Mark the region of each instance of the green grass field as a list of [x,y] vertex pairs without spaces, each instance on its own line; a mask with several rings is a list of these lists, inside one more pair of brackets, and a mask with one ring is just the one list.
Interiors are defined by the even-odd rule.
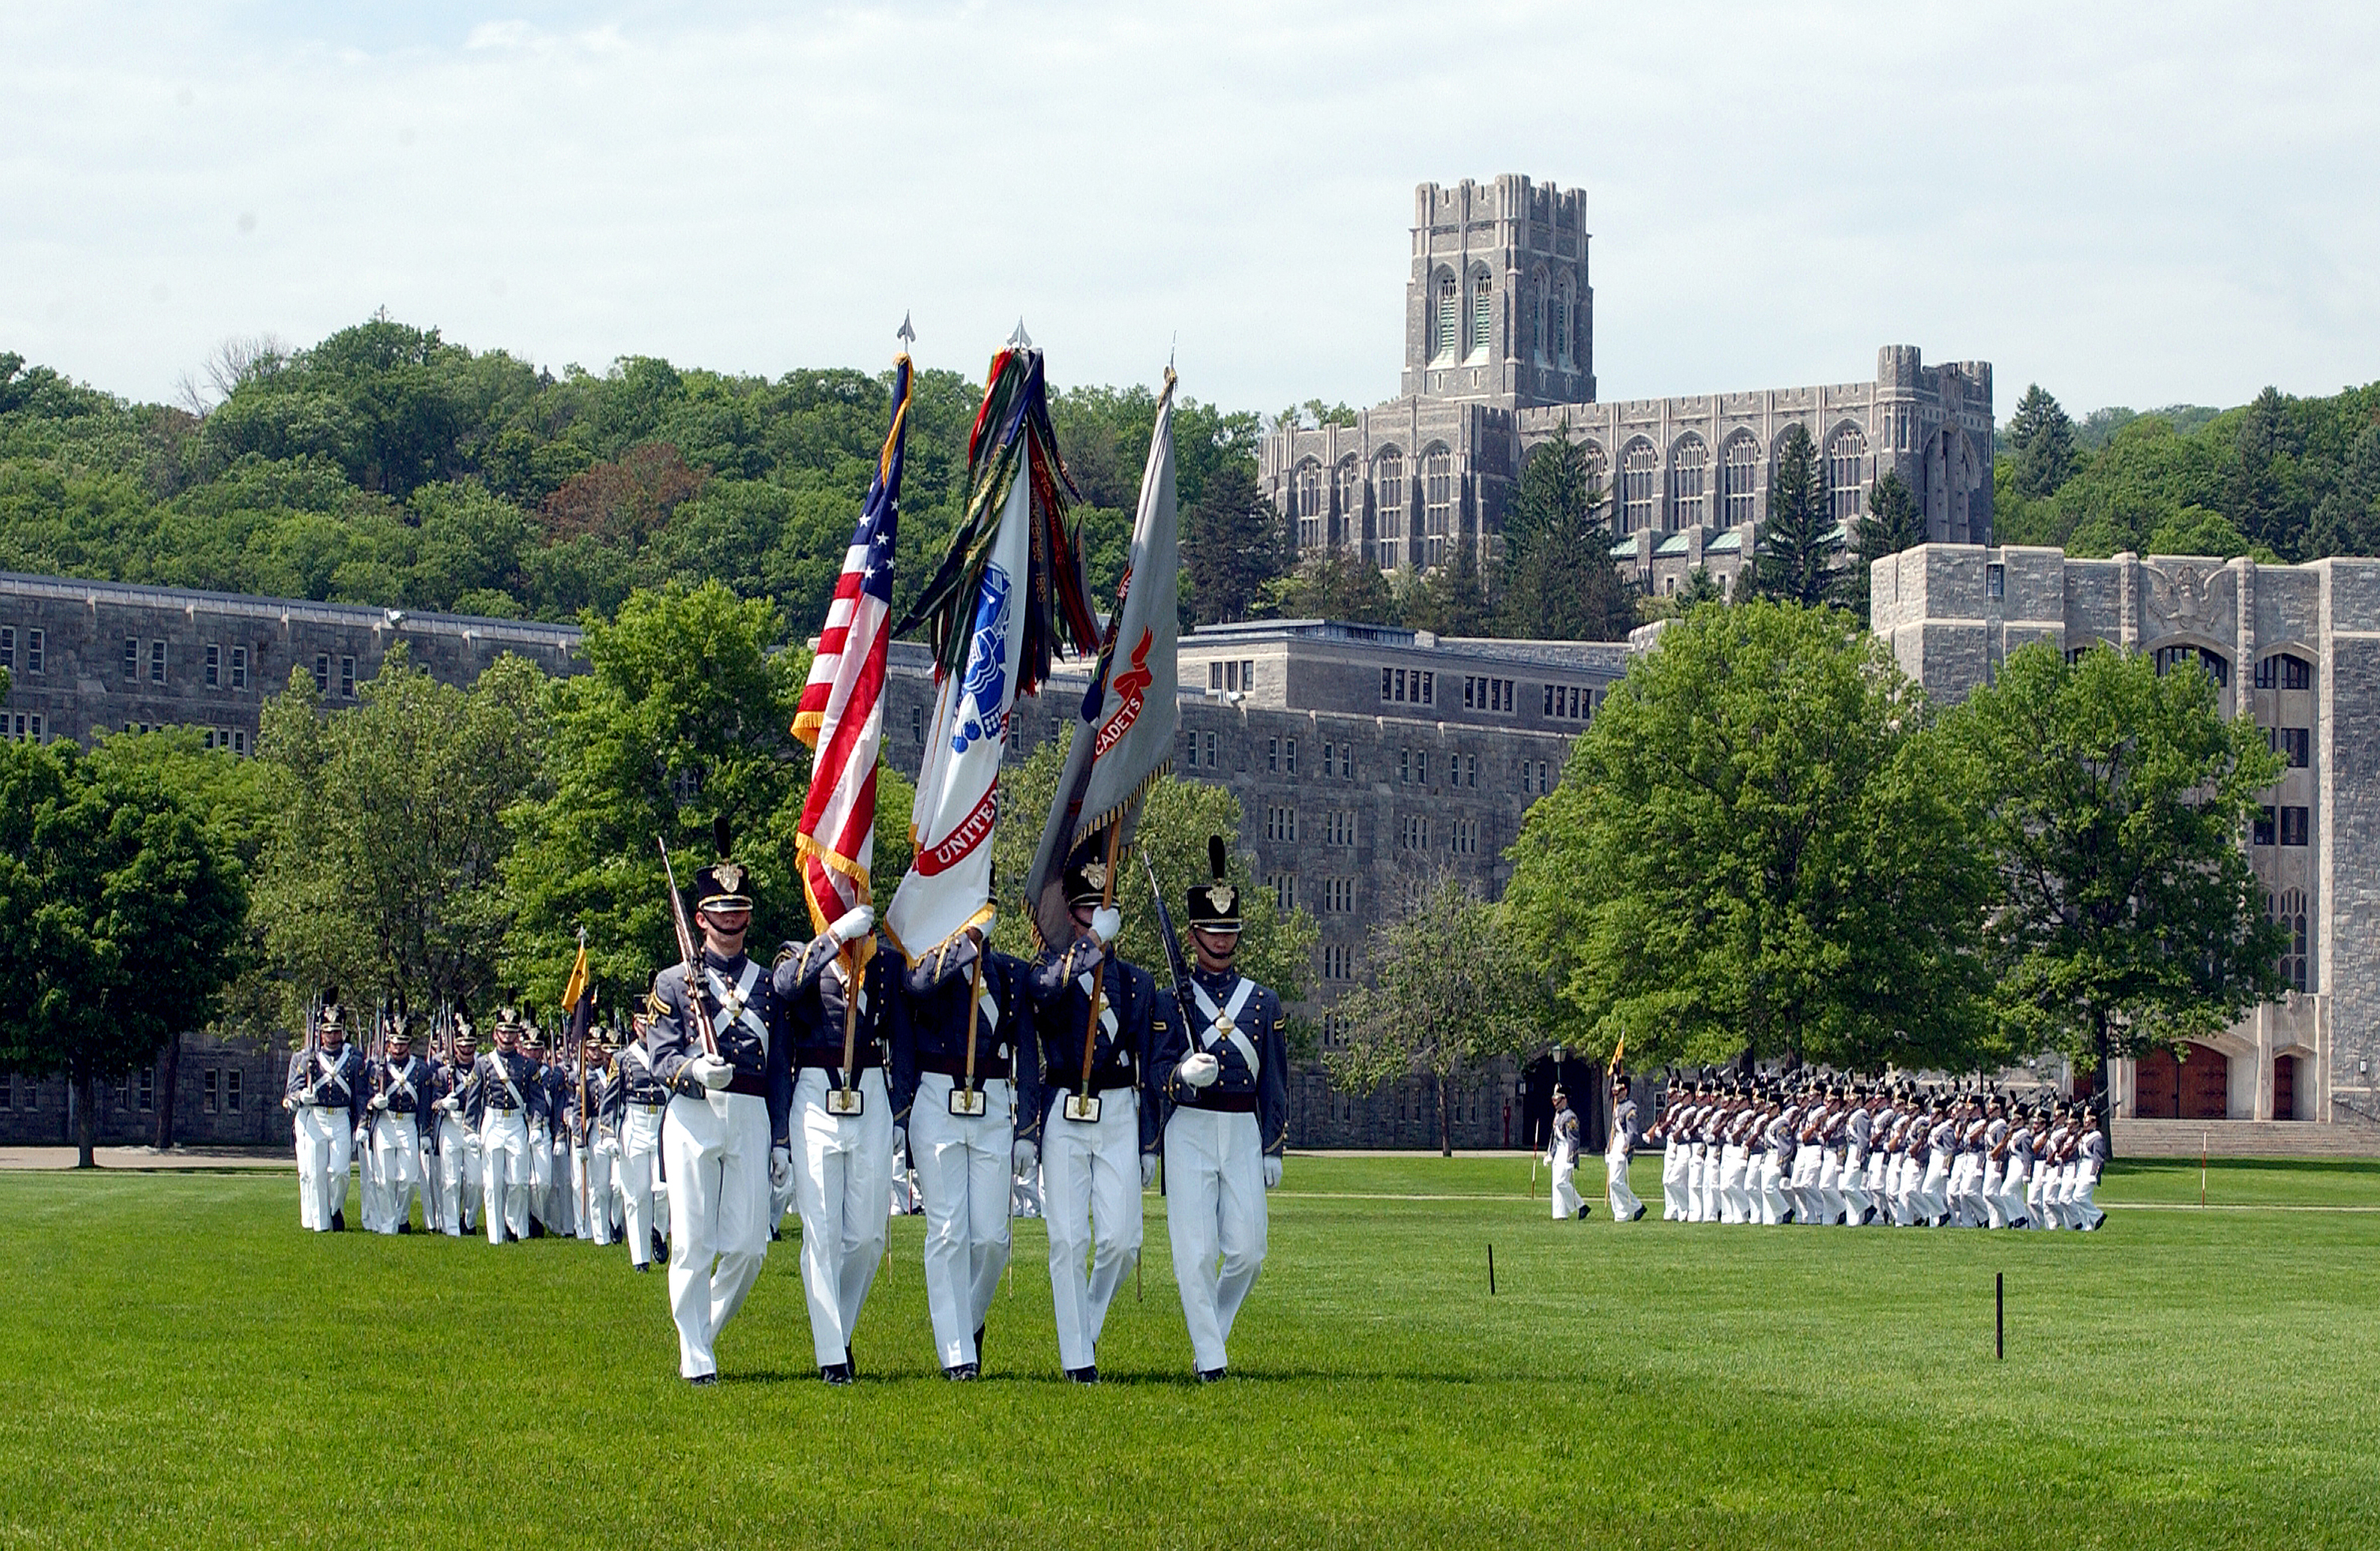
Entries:
[[[0,1354],[0,1546],[243,1545],[1500,1545],[1952,1547],[2380,1545],[2380,1164],[2216,1164],[2208,1195],[2231,1209],[2199,1212],[2196,1164],[2119,1164],[2101,1194],[2118,1208],[2101,1235],[1724,1228],[1550,1222],[1523,1159],[1293,1159],[1273,1206],[1270,1261],[1234,1336],[1229,1383],[1193,1385],[1158,1199],[1151,1197],[1142,1302],[1127,1291],[1109,1320],[1097,1390],[1059,1383],[1039,1225],[1018,1223],[1016,1268],[989,1327],[987,1382],[953,1387],[933,1375],[914,1218],[901,1220],[859,1333],[860,1386],[832,1391],[816,1382],[790,1238],[719,1347],[725,1382],[706,1391],[679,1384],[662,1276],[634,1277],[620,1252],[546,1241],[496,1252],[480,1241],[302,1235],[288,1175],[0,1175],[0,1256],[16,1297]],[[2008,1278],[2008,1358],[1993,1360],[1993,1275]],[[1658,1212],[1658,1167],[1647,1159],[1635,1182]]]

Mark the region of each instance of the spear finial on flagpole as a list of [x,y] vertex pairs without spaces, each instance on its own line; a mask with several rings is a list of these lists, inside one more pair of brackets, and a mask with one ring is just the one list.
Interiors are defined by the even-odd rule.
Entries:
[[1021,314],[1014,331],[1007,343],[1011,348],[1032,348],[1032,343],[1026,330]]
[[909,345],[914,343],[916,336],[911,322],[911,314],[905,310],[904,321],[896,333],[896,337],[901,343],[903,352],[906,353]]

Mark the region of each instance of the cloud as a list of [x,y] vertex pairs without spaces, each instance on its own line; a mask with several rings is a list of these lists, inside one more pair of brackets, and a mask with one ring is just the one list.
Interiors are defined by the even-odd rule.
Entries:
[[2036,378],[2073,405],[2242,400],[2267,380],[2306,393],[2380,375],[2380,197],[2362,164],[2380,116],[2374,18],[2354,8],[1949,6],[1222,4],[1166,7],[1058,4],[567,8],[557,6],[118,7],[0,17],[0,76],[21,129],[0,152],[0,344],[120,392],[160,398],[224,337],[265,332],[312,340],[382,306],[475,345],[598,368],[625,353],[774,374],[797,365],[880,365],[904,312],[915,312],[920,360],[973,373],[1022,313],[1062,382],[1152,380],[1177,333],[1185,391],[1236,406],[1382,399],[1396,391],[1413,185],[1514,171],[1586,189],[1595,237],[1598,378],[1609,398],[1862,379],[1885,342],[1997,363],[2004,410]]

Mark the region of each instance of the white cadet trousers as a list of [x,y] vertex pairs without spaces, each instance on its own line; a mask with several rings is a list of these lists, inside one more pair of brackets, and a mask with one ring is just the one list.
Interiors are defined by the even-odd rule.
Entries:
[[479,1135],[457,1117],[441,1113],[439,1121],[439,1139],[437,1189],[439,1230],[451,1236],[460,1236],[464,1230],[464,1215],[470,1199],[481,1194]]
[[1756,1219],[1756,1209],[1747,1185],[1749,1154],[1742,1145],[1723,1144],[1719,1149],[1718,1168],[1718,1220],[1724,1224],[1740,1225]]
[[1928,1220],[1948,1215],[1949,1208],[1949,1160],[1945,1152],[1930,1149],[1920,1182],[1916,1189],[1918,1216]]
[[662,1131],[673,1225],[668,1280],[671,1313],[679,1333],[682,1377],[691,1378],[717,1373],[713,1347],[719,1332],[739,1308],[759,1275],[769,1242],[766,1212],[771,1128],[764,1097],[719,1091],[700,1099],[674,1095]]
[[1720,1190],[1721,1152],[1718,1144],[1696,1143],[1690,1169],[1690,1220],[1707,1223],[1722,1220],[1722,1194]]
[[335,1217],[344,1211],[353,1152],[353,1134],[346,1109],[299,1104],[292,1117],[300,1187],[301,1225],[314,1231],[329,1231]]
[[601,1140],[594,1145],[573,1149],[574,1195],[578,1206],[577,1229],[578,1237],[604,1246],[613,1242],[616,1218],[612,1180],[614,1165],[613,1144]]
[[1167,1121],[1164,1141],[1168,1231],[1177,1283],[1196,1368],[1203,1372],[1226,1368],[1228,1334],[1257,1276],[1266,1254],[1268,1220],[1263,1177],[1264,1156],[1256,1115],[1181,1108]]
[[2026,1225],[2030,1219],[2025,1194],[2031,1170],[2029,1164],[2012,1154],[2004,1162],[1995,1211],[2004,1226]]
[[660,1174],[660,1140],[666,1106],[626,1105],[622,1121],[621,1151],[615,1176],[622,1197],[625,1240],[634,1264],[644,1265],[650,1262],[653,1234],[668,1234],[668,1201]]
[[1842,1205],[1842,1222],[1845,1226],[1861,1227],[1868,1206],[1868,1193],[1866,1185],[1868,1161],[1866,1156],[1847,1145],[1838,1182],[1838,1190]]
[[504,1243],[507,1232],[525,1241],[529,1229],[532,1163],[529,1132],[524,1112],[490,1106],[483,1112],[480,1130],[483,1221],[491,1245]]
[[2076,1216],[2075,1227],[2087,1230],[2095,1229],[2106,1214],[2095,1206],[2095,1193],[2099,1178],[2097,1163],[2084,1157],[2075,1163],[2075,1181],[2070,1198],[2070,1210]]
[[1015,1104],[1012,1084],[1004,1078],[981,1081],[985,1112],[981,1117],[954,1117],[948,1109],[954,1081],[944,1073],[920,1073],[907,1136],[926,1218],[923,1254],[924,1275],[938,1359],[945,1369],[980,1361],[973,1332],[983,1326],[1011,1252],[1010,1222]]
[[413,1200],[423,1194],[419,1135],[414,1115],[382,1111],[371,1119],[370,1137],[377,1185],[377,1221],[369,1225],[376,1231],[394,1235],[408,1218]]
[[[1052,1094],[1043,1125],[1040,1169],[1048,1236],[1054,1316],[1062,1366],[1069,1371],[1094,1364],[1097,1345],[1114,1291],[1137,1262],[1143,1238],[1143,1207],[1140,1183],[1138,1093],[1131,1088],[1100,1092],[1100,1120],[1087,1123],[1063,1119],[1064,1093]],[[1174,1189],[1169,1169],[1168,1191]]]
[[[847,1362],[856,1323],[884,1253],[892,1153],[891,1108],[881,1068],[862,1072],[856,1088],[864,1097],[858,1117],[836,1117],[825,1109],[829,1085],[824,1069],[806,1068],[795,1086],[793,1123],[796,1196],[802,1225],[800,1264],[817,1363],[822,1367]],[[674,1208],[675,1160],[671,1163]]]
[[1796,1147],[1786,1189],[1787,1199],[1797,1223],[1806,1226],[1831,1219],[1825,1214],[1819,1181],[1827,1149],[1815,1144],[1802,1144]]
[[1630,1159],[1623,1152],[1613,1150],[1606,1154],[1608,1206],[1615,1222],[1629,1221],[1644,1205],[1633,1190],[1629,1176]]
[[[1575,1187],[1576,1157],[1572,1150],[1564,1146],[1556,1146],[1549,1160],[1551,1182],[1549,1190],[1550,1217],[1555,1220],[1576,1218],[1585,1199]],[[1169,1178],[1168,1190],[1170,1198],[1172,1184]]]
[[1947,1200],[1953,1226],[1973,1226],[1977,1214],[1980,1158],[1978,1155],[1962,1152],[1955,1156],[1951,1167]]
[[1662,1175],[1664,1210],[1662,1215],[1663,1220],[1685,1220],[1688,1216],[1687,1194],[1689,1151],[1687,1145],[1673,1141],[1665,1145]]
[[1751,1160],[1747,1167],[1747,1186],[1756,1194],[1758,1220],[1765,1225],[1775,1226],[1782,1223],[1787,1213],[1794,1209],[1794,1203],[1786,1194],[1787,1168],[1775,1150],[1765,1150]]
[[1979,1197],[1987,1227],[1996,1229],[2007,1227],[2010,1220],[2003,1212],[2003,1172],[2005,1166],[2002,1159],[1985,1154],[1982,1165],[1979,1187]]

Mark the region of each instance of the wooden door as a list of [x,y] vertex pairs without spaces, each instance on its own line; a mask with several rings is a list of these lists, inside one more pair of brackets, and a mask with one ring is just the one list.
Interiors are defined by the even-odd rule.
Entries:
[[2272,1117],[2275,1121],[2292,1121],[2296,1119],[2294,1099],[2297,1076],[2297,1058],[2291,1055],[2280,1055],[2274,1058],[2272,1077],[2273,1092]]
[[2211,1048],[2191,1043],[2188,1051],[2189,1060],[2181,1063],[2181,1115],[2187,1119],[2218,1120],[2228,1116],[2228,1059]]
[[2135,1116],[2145,1119],[2175,1119],[2180,1117],[2180,1065],[2172,1053],[2158,1049],[2139,1058],[2135,1064]]

